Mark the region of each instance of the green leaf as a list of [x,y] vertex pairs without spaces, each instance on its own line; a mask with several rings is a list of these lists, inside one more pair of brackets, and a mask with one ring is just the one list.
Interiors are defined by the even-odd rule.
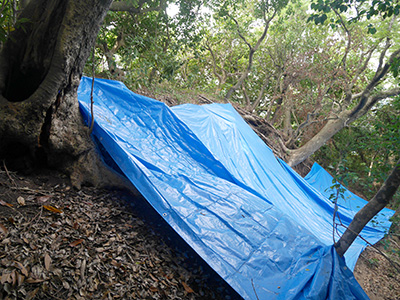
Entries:
[[398,76],[400,68],[400,59],[396,58],[394,58],[390,66],[390,69],[392,73],[395,78]]
[[373,34],[375,34],[377,31],[375,27],[369,27],[368,29],[368,33]]
[[348,6],[346,5],[340,5],[339,9],[341,13],[342,12],[346,12],[348,10]]

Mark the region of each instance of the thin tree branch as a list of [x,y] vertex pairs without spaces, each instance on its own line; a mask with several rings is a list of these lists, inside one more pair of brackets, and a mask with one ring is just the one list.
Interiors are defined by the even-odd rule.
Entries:
[[351,36],[350,32],[345,24],[345,23],[342,17],[339,12],[335,9],[332,8],[332,9],[336,15],[337,15],[340,20],[340,24],[341,24],[343,28],[346,33],[347,37],[347,44],[346,49],[341,62],[344,66],[346,69],[346,64],[348,53],[350,52],[351,40]]
[[[361,74],[367,69],[368,65],[373,53],[376,49],[378,45],[377,43],[375,46],[374,46],[370,49],[363,55],[361,55],[360,60],[360,66],[357,70],[349,86],[349,90],[352,90],[356,82]],[[365,59],[363,64],[362,65],[362,60],[365,56],[365,54],[367,55]]]
[[335,245],[336,250],[339,255],[343,256],[361,231],[371,219],[385,207],[390,201],[397,190],[400,184],[400,158],[396,164],[391,173],[377,193],[373,198],[355,215],[353,220],[343,235]]
[[[379,59],[379,63],[376,71],[375,76],[381,72],[386,54],[391,45],[391,39],[388,37],[387,36],[385,45],[380,55]],[[389,25],[389,32],[391,31],[394,20],[394,18],[393,17]],[[375,80],[375,77],[374,78]]]
[[240,27],[238,21],[233,17],[229,14],[228,13],[228,17],[236,24],[236,29],[238,30],[236,30],[239,36],[245,43],[248,47],[251,52],[253,48],[251,45],[247,40],[242,34],[240,30]]
[[246,90],[244,82],[242,85],[242,89],[246,103],[246,108],[249,110],[251,106],[251,102]]
[[222,81],[222,77],[219,73],[218,75],[217,69],[216,71],[217,65],[216,60],[214,52],[211,47],[211,45],[209,45],[208,40],[205,45],[206,49],[209,50],[210,53],[212,58],[213,63],[212,64],[213,68],[213,72],[214,74],[218,79],[221,85]]
[[252,111],[254,111],[260,103],[264,93],[266,86],[267,86],[272,75],[272,73],[268,73],[270,74],[264,79],[263,85],[262,85],[257,98],[255,102],[253,104],[251,108]]
[[277,12],[275,9],[274,12],[271,16],[266,22],[263,33],[262,34],[258,40],[255,46],[253,48],[251,45],[241,33],[240,30],[237,20],[228,14],[228,15],[235,23],[237,27],[237,31],[242,40],[244,41],[249,48],[249,53],[248,64],[246,70],[242,72],[242,74],[236,84],[229,89],[225,97],[225,101],[228,101],[231,96],[235,90],[237,90],[242,85],[244,81],[247,77],[252,67],[254,54],[258,49],[262,42],[265,38],[267,34],[269,27],[270,23],[275,16]]

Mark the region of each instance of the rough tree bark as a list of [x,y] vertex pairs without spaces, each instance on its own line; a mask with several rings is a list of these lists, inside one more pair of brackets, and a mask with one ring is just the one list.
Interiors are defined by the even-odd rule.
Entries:
[[30,19],[22,28],[16,29],[5,44],[0,55],[0,157],[19,168],[26,169],[31,164],[44,164],[67,172],[71,177],[73,184],[79,187],[82,182],[89,182],[95,184],[103,183],[105,169],[96,154],[80,115],[77,99],[77,92],[83,68],[94,43],[101,23],[113,0],[58,0],[52,1],[38,0],[29,2],[19,17]]
[[350,224],[348,228],[339,240],[335,245],[336,250],[339,255],[343,256],[353,242],[368,222],[388,204],[397,190],[400,184],[400,160],[398,160],[394,168],[389,176],[383,185],[375,196],[355,215],[353,220]]

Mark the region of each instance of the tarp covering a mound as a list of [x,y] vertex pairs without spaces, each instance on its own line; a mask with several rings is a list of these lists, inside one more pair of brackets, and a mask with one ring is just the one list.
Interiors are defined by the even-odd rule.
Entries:
[[[332,222],[333,206],[331,202],[288,167],[284,162],[276,160],[271,151],[258,137],[229,104],[195,105],[185,105],[169,108],[161,102],[132,93],[120,82],[96,79],[94,87],[95,111],[95,121],[94,134],[127,177],[161,216],[205,261],[245,299],[368,299],[343,259],[337,256],[332,239]],[[84,118],[88,118],[91,84],[91,79],[83,78],[78,91],[78,96]],[[340,217],[347,225],[351,220],[351,215],[345,211]],[[365,230],[367,235],[377,235],[381,232],[369,226]],[[354,247],[356,253],[361,243],[358,239]]]
[[[370,243],[374,244],[380,240],[387,232],[391,225],[390,218],[394,215],[395,211],[384,207],[367,225],[369,229],[373,229],[378,232],[370,231],[371,234],[366,234],[368,230],[364,230],[361,234],[362,237],[367,239]],[[338,182],[331,175],[317,163],[314,163],[311,170],[304,178],[309,184],[320,192],[326,197],[329,198],[332,193],[332,186]],[[363,207],[367,204],[367,201],[356,195],[342,185],[340,185],[342,196],[337,199],[337,202],[339,207],[339,211],[344,212],[352,218]],[[348,266],[353,269],[359,254],[367,245],[361,241],[353,247],[352,253],[348,253],[346,259]],[[354,250],[358,247],[357,251]]]
[[[304,178],[308,183],[319,191],[324,195],[329,198],[331,194],[331,186],[336,182],[330,173],[329,173],[324,169],[317,163],[314,163],[311,170]],[[342,190],[343,196],[338,198],[339,209],[342,210],[346,209],[354,215],[357,212],[369,202],[356,195],[350,191],[342,185],[340,185]],[[394,215],[395,211],[387,208],[385,208],[373,218],[368,225],[384,232],[391,226],[390,218]]]

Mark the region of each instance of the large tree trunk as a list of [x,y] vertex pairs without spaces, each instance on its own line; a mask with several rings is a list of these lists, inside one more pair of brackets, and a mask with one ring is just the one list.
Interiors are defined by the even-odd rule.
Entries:
[[353,220],[347,229],[339,240],[335,245],[337,253],[341,256],[343,256],[353,242],[368,222],[388,204],[397,190],[400,184],[400,160],[398,160],[394,168],[389,176],[383,185],[375,196],[355,215]]
[[56,0],[52,1],[38,0],[29,2],[20,17],[30,20],[20,28],[14,31],[4,46],[0,55],[0,158],[5,158],[7,163],[25,169],[32,163],[38,163],[67,171],[77,186],[83,181],[98,182],[100,177],[95,174],[100,164],[94,157],[93,145],[83,124],[79,111],[77,99],[77,92],[83,68],[94,43],[101,23],[113,0]]

